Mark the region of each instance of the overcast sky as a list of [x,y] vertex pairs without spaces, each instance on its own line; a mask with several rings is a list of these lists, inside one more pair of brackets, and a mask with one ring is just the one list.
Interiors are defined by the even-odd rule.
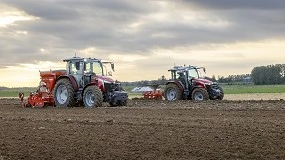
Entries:
[[37,86],[39,79],[39,70],[59,69],[65,67],[63,59],[72,57],[76,54],[81,57],[93,57],[115,62],[116,71],[113,78],[122,81],[150,80],[159,78],[163,75],[169,77],[167,70],[175,64],[179,65],[188,64],[207,67],[207,76],[217,75],[224,76],[235,74],[243,74],[250,73],[253,67],[257,66],[281,63],[285,63],[285,17],[285,0],[279,0],[167,0],[41,0],[1,0],[0,7],[0,86],[16,87],[21,86]]

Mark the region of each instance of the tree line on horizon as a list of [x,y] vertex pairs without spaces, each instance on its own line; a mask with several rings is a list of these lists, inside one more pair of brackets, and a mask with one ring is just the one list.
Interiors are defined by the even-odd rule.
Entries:
[[[214,74],[212,77],[213,78],[209,78],[207,77],[205,78],[215,82],[222,83],[233,83],[248,82],[252,82],[251,79],[251,75],[249,74],[243,74],[239,75],[230,75],[226,77],[222,76],[218,76],[217,80]],[[250,78],[248,81],[247,78]]]
[[[226,76],[228,77],[220,76],[216,77],[214,74],[212,77],[205,77],[205,78],[215,82],[221,83],[232,84],[243,83],[241,84],[248,83],[253,83],[256,85],[268,85],[281,84],[285,84],[285,64],[274,64],[276,65],[271,65],[254,67],[251,72],[251,74],[232,75]],[[166,83],[169,79],[166,79],[164,75],[162,76],[156,80],[144,80],[132,82],[121,82],[123,86],[144,86],[156,84],[159,85],[165,85]]]
[[264,66],[254,67],[251,73],[251,76],[253,80],[254,84],[259,85],[270,85],[281,84],[285,84],[285,64],[276,64],[274,65],[270,65]]

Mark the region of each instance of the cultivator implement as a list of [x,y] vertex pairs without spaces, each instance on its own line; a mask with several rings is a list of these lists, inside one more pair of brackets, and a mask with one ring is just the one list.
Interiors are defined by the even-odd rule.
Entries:
[[145,99],[154,99],[161,100],[163,96],[162,92],[160,90],[157,90],[153,91],[147,91],[143,93],[144,100]]
[[132,90],[134,92],[142,92],[142,97],[136,98],[134,99],[148,99],[155,100],[153,99],[160,100],[163,98],[163,94],[159,88],[158,89],[159,85],[155,84],[153,85],[148,85],[144,87],[137,87]]
[[159,86],[158,84],[155,84],[151,85],[147,85],[153,89],[152,91],[147,91],[143,93],[144,99],[154,99],[161,100],[163,96],[163,93],[160,91]]
[[21,105],[23,108],[28,107],[37,108],[41,108],[45,106],[54,106],[54,100],[53,96],[50,92],[41,90],[41,88],[44,86],[40,86],[38,90],[30,93],[28,98],[26,100],[24,97],[24,93],[19,93],[19,97],[21,101]]
[[54,85],[54,78],[52,77],[57,77],[62,74],[66,74],[64,70],[53,70],[55,71],[49,70],[51,71],[40,71],[40,74],[41,80],[38,87],[36,91],[30,92],[29,97],[28,95],[27,100],[24,96],[24,93],[19,93],[19,97],[21,101],[21,106],[24,107],[41,108],[47,106],[55,106],[53,94],[52,94],[51,90]]

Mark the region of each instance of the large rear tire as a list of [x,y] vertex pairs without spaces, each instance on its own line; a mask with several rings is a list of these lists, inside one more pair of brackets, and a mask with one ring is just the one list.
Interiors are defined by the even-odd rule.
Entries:
[[97,86],[91,85],[93,86],[89,86],[84,90],[83,99],[83,100],[85,108],[101,107],[103,103],[103,96],[101,91]]
[[192,92],[191,96],[192,100],[196,101],[200,101],[209,100],[209,95],[207,91],[208,90],[206,90],[203,88],[195,88]]
[[73,86],[70,80],[65,78],[66,79],[61,79],[56,82],[55,87],[53,91],[54,101],[56,106],[61,107],[70,107],[74,106],[75,102],[74,95],[75,91]]
[[182,92],[179,87],[175,84],[174,83],[171,83],[167,84],[165,89],[164,92],[164,96],[166,100],[171,101],[182,100]]

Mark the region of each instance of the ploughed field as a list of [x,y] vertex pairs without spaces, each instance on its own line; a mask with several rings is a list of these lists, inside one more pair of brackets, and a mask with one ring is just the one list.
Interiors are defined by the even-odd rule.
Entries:
[[18,99],[0,99],[0,160],[13,159],[285,159],[285,100],[250,100],[246,101],[232,100],[197,102],[186,101],[170,102],[155,100],[130,100],[128,106],[115,108],[105,107],[87,109],[78,107],[70,108],[21,108]]

